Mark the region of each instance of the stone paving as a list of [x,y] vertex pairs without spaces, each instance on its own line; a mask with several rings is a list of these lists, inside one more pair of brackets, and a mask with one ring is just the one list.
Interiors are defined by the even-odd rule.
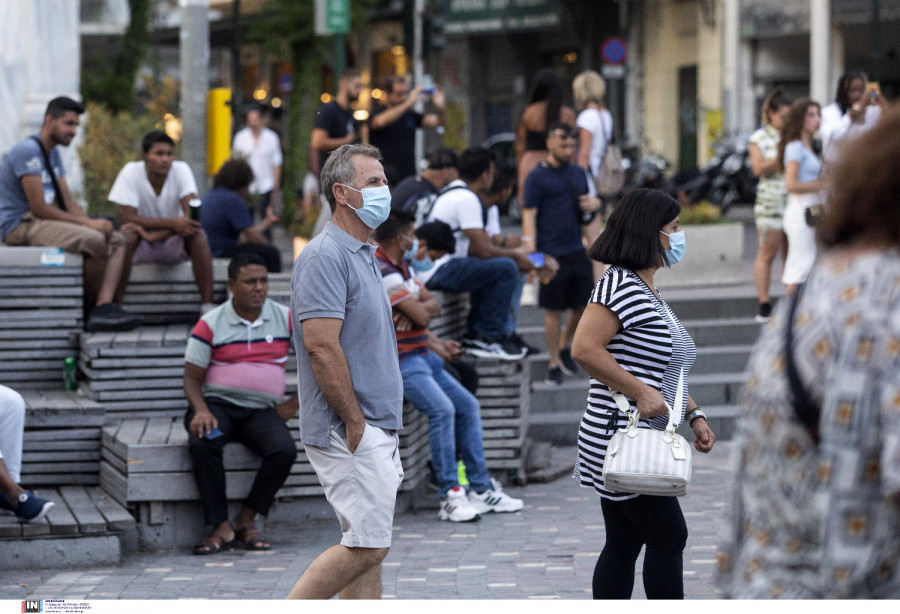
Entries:
[[[438,521],[436,503],[396,516],[393,545],[383,567],[383,591],[385,599],[589,599],[593,568],[604,541],[604,527],[597,496],[565,476],[554,481],[506,488],[509,493],[526,501],[523,512],[486,516],[476,523],[456,524]],[[0,572],[0,599],[65,599],[70,600],[137,599],[282,599],[315,556],[340,539],[336,520],[303,523],[271,522],[265,524],[265,535],[273,544],[273,550],[263,553],[235,550],[212,556],[195,556],[186,550],[127,555],[120,566],[63,571],[39,570]],[[688,599],[715,599],[720,597],[713,580],[716,541],[729,491],[732,443],[719,441],[710,455],[694,454],[693,480],[688,495],[681,500],[690,533],[684,557],[685,594]],[[639,558],[634,599],[644,599]],[[557,452],[574,462],[574,448]]]

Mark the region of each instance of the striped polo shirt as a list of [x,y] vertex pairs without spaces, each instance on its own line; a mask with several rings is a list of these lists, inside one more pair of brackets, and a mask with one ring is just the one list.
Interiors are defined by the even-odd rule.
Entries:
[[291,340],[291,321],[287,307],[267,298],[256,321],[250,322],[240,317],[229,300],[201,317],[193,329],[186,348],[185,361],[207,369],[203,385],[203,393],[246,408],[269,408],[284,398],[286,388],[285,367]]
[[[605,347],[621,367],[644,383],[662,392],[667,403],[673,405],[680,375],[683,371],[685,380],[682,406],[672,408],[683,421],[688,397],[687,377],[696,357],[696,349],[691,337],[665,301],[657,297],[635,272],[612,265],[600,279],[589,302],[603,304],[617,315],[622,327]],[[591,377],[586,409],[581,422],[578,435],[578,459],[573,475],[585,487],[593,487],[601,497],[612,499],[627,499],[637,495],[608,491],[603,486],[602,472],[607,447],[612,435],[627,425],[627,416],[618,410],[607,385]],[[664,430],[668,423],[668,415],[640,420],[639,427]],[[628,399],[631,406],[635,407],[634,399]]]
[[[387,292],[392,308],[403,301],[412,298],[417,300],[423,284],[411,276],[406,262],[402,261],[398,264],[394,264],[381,248],[377,248],[376,255],[383,278],[383,284]],[[407,358],[418,355],[425,355],[428,350],[427,344],[428,332],[427,327],[414,327],[407,331],[395,330],[397,341],[399,359],[400,363]]]

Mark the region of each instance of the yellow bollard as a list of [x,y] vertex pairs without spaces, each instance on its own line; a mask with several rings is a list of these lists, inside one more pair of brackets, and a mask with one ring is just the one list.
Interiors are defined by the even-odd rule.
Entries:
[[212,176],[216,174],[224,162],[228,160],[231,154],[232,121],[231,102],[231,90],[227,88],[214,88],[208,92],[208,102],[207,167],[208,174]]

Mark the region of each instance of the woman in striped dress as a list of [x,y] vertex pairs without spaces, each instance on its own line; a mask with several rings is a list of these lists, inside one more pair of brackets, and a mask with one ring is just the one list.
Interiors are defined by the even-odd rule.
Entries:
[[[612,492],[603,488],[602,471],[607,445],[615,431],[626,426],[628,417],[619,412],[610,394],[610,387],[623,393],[641,416],[639,427],[664,430],[668,422],[666,403],[673,404],[681,373],[686,378],[696,356],[694,343],[677,317],[655,289],[654,274],[661,267],[678,263],[685,251],[684,233],[678,229],[680,208],[676,201],[661,191],[641,189],[626,194],[610,217],[605,230],[588,251],[590,258],[610,265],[593,292],[573,340],[572,355],[591,377],[587,407],[579,428],[578,458],[574,474],[583,487],[593,487],[600,496],[607,537],[593,575],[593,598],[631,598],[636,560],[642,548],[646,544],[643,573],[645,592],[648,598],[683,599],[682,558],[687,536],[687,528],[677,498]],[[708,452],[716,440],[702,411],[687,393],[681,406],[672,409],[688,420],[695,434],[694,447],[701,452]]]

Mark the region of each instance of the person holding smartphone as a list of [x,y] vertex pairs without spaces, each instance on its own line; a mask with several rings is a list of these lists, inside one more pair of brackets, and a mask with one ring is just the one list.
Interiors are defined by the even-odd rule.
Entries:
[[860,71],[851,71],[842,75],[838,82],[835,101],[822,109],[820,130],[825,163],[834,163],[838,156],[838,148],[844,139],[854,137],[871,128],[878,120],[886,103],[876,82],[869,83],[866,74]]
[[[548,368],[545,383],[555,385],[561,385],[565,376],[574,376],[578,367],[572,357],[569,347],[594,283],[592,264],[586,253],[582,238],[582,226],[590,223],[601,206],[600,199],[592,193],[593,182],[589,182],[585,170],[573,162],[575,143],[573,130],[566,123],[558,123],[550,127],[546,141],[548,153],[546,160],[535,166],[526,179],[523,204],[523,234],[546,258],[552,256],[559,265],[554,277],[541,285],[539,290],[538,305],[545,309],[544,325],[548,357]],[[562,331],[562,316],[567,309],[570,313]]]

